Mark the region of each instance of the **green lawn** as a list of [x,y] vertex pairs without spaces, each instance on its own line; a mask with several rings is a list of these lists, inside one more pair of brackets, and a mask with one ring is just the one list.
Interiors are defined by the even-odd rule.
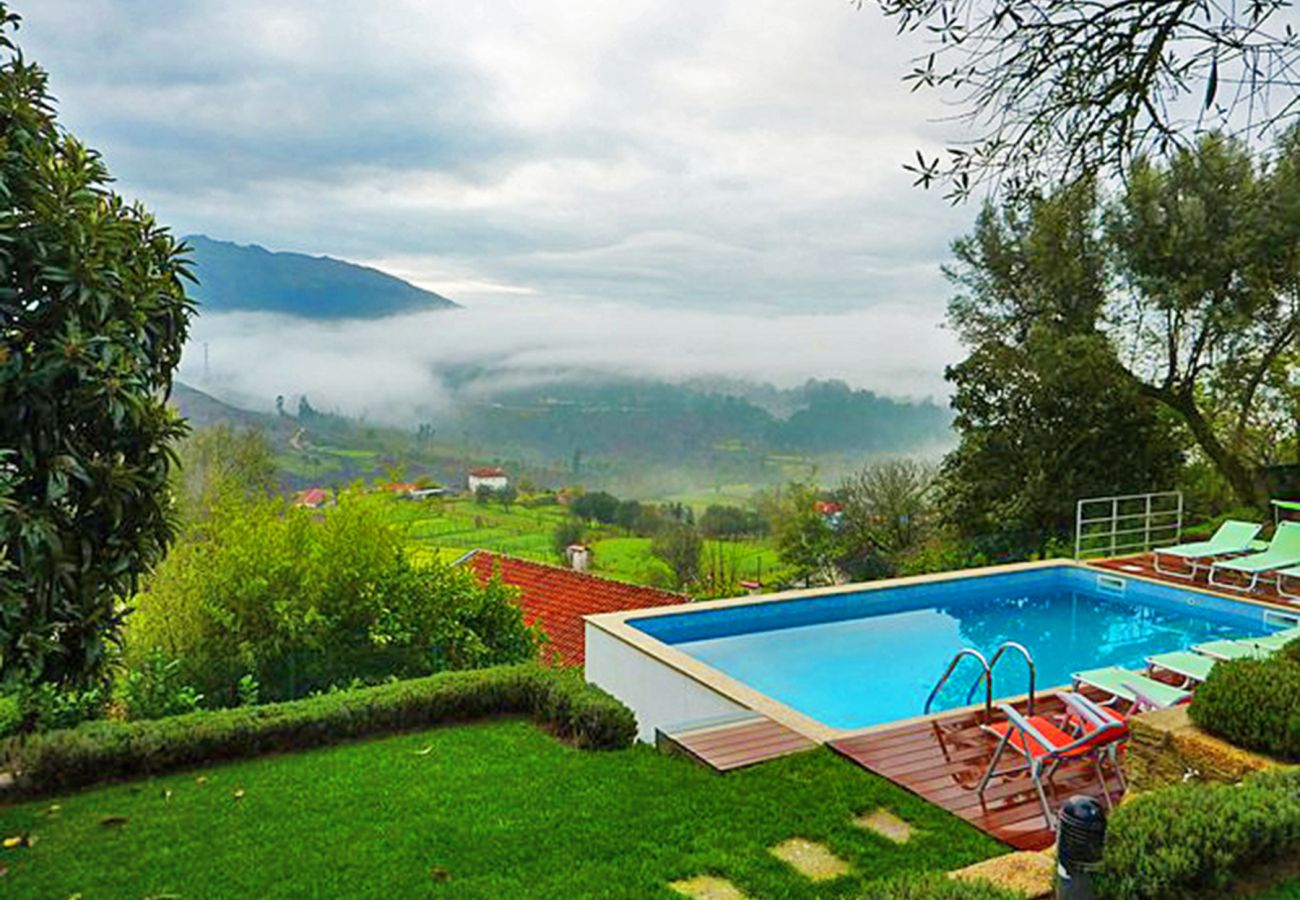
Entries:
[[[524,721],[509,720],[439,729],[315,751],[264,758],[0,808],[0,834],[31,834],[33,846],[0,850],[4,897],[287,896],[626,897],[669,896],[665,882],[705,872],[723,874],[754,897],[848,896],[860,892],[868,880],[900,870],[949,870],[1004,850],[965,823],[821,749],[724,776],[643,746],[607,753],[574,750]],[[822,840],[854,867],[854,875],[816,886],[769,855],[765,848],[793,835]],[[852,815],[884,805],[920,829],[910,844],[899,846],[851,825]]]

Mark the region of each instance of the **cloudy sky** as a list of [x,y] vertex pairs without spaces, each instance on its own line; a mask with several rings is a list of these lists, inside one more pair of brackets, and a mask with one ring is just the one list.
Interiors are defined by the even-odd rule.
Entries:
[[899,332],[868,335],[862,347],[907,346],[930,378],[896,385],[900,369],[858,359],[854,371],[829,371],[816,346],[806,347],[802,374],[837,375],[892,393],[934,393],[953,343],[936,329],[948,291],[938,271],[950,241],[968,227],[974,212],[913,188],[901,166],[915,151],[953,133],[933,122],[944,112],[908,93],[898,80],[920,44],[897,35],[870,4],[860,11],[844,0],[433,2],[429,0],[176,0],[31,0],[14,4],[25,20],[19,36],[26,53],[49,69],[64,123],[104,153],[124,193],[142,199],[178,230],[376,264],[467,304],[639,304],[712,316],[717,328],[743,335],[747,323],[821,318],[807,339],[831,343],[830,359],[852,359],[853,333],[834,321]]

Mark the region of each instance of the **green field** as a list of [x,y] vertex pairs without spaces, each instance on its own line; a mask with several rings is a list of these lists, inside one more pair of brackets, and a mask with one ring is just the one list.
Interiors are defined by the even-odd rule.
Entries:
[[445,557],[454,549],[456,557],[471,549],[485,549],[543,562],[558,562],[552,548],[552,534],[558,524],[567,518],[568,512],[561,506],[547,506],[530,509],[516,504],[508,510],[496,503],[479,504],[467,499],[394,501],[391,508],[394,521],[405,528],[414,553],[440,552]]
[[[667,568],[651,554],[651,539],[639,537],[616,537],[595,541],[592,546],[594,570],[610,577],[623,580],[667,586],[663,579],[669,577]],[[777,551],[767,543],[758,541],[721,541],[707,540],[701,555],[701,568],[707,572],[711,560],[717,560],[728,575],[734,572],[736,580],[752,580],[770,584],[779,579],[783,568]]]
[[[723,875],[752,897],[870,896],[869,881],[895,872],[947,870],[997,854],[1006,849],[958,819],[823,749],[721,776],[643,745],[620,751],[579,751],[526,722],[507,720],[449,727],[314,751],[272,756],[0,808],[0,835],[27,836],[32,846],[0,850],[5,898],[122,897],[672,897],[667,882],[704,873]],[[849,875],[818,885],[771,856],[767,848],[796,835],[822,842],[853,868]],[[853,816],[884,807],[912,823],[918,834],[901,846],[853,825]]]

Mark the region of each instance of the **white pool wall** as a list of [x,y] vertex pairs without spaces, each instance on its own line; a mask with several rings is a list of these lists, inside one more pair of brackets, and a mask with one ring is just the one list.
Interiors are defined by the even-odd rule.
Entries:
[[585,662],[587,678],[617,698],[635,712],[639,741],[654,742],[656,730],[694,721],[745,712],[747,708],[635,647],[588,623],[585,627]]

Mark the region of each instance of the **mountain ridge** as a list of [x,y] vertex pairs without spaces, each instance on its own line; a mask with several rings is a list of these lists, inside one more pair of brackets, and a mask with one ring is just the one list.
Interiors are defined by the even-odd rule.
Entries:
[[454,301],[378,269],[330,257],[271,250],[256,244],[244,245],[196,234],[183,238],[193,251],[194,272],[200,283],[189,291],[199,303],[199,312],[263,311],[316,319],[370,319],[411,312],[461,308]]

